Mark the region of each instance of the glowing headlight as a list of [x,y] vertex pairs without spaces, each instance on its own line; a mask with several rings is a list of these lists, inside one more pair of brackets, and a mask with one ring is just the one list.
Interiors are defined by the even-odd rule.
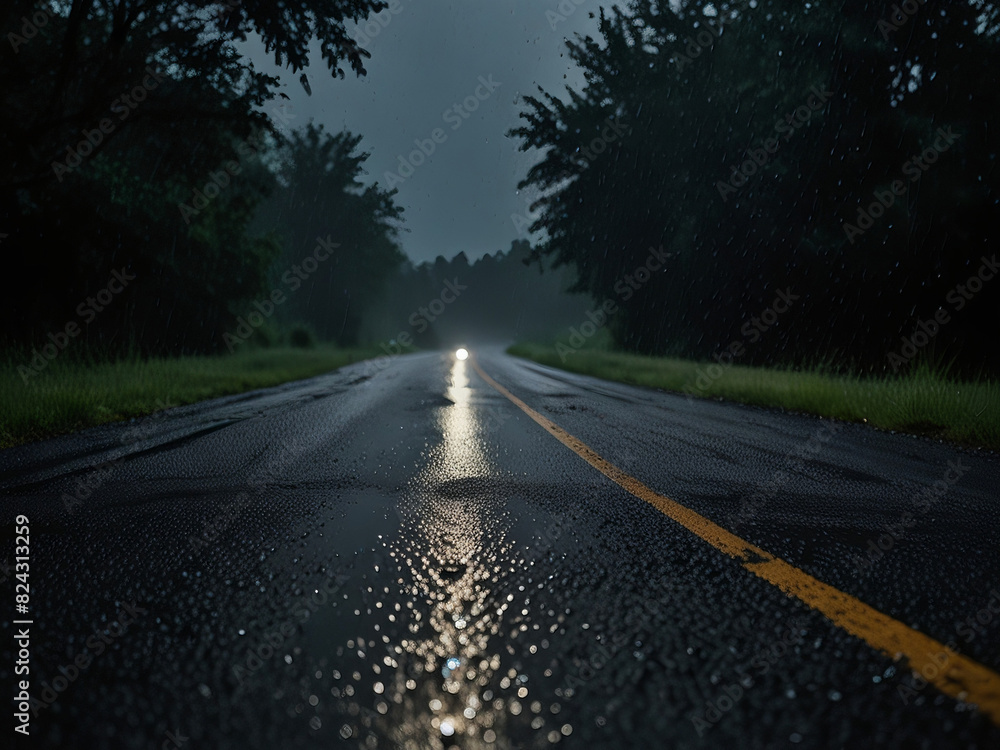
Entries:
[[467,360],[469,353],[465,348],[459,348],[455,353],[456,358],[461,361]]

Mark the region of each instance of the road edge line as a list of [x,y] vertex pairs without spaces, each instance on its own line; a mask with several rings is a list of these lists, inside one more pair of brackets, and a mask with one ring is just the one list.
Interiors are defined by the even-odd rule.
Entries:
[[474,358],[470,357],[471,365],[485,382],[509,400],[554,437],[592,466],[634,496],[646,502],[715,548],[740,562],[745,569],[820,613],[838,627],[897,662],[904,660],[912,670],[941,692],[957,700],[973,704],[996,726],[1000,727],[1000,675],[923,633],[912,628],[752,544],[689,508],[653,490],[639,480],[609,462],[580,440],[532,408],[483,371]]

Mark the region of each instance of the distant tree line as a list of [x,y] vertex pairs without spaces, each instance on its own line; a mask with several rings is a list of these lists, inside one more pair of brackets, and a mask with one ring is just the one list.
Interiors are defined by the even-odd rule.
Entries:
[[[526,99],[522,125],[512,131],[524,149],[543,153],[520,185],[538,191],[532,229],[544,237],[536,253],[578,273],[577,289],[599,301],[610,296],[617,281],[641,266],[651,247],[664,247],[671,257],[609,323],[616,342],[628,350],[709,358],[735,341],[745,345],[745,363],[825,363],[844,368],[895,373],[922,356],[969,371],[1000,371],[1000,356],[993,340],[1000,311],[1000,279],[993,280],[997,247],[1000,65],[997,4],[989,2],[883,4],[834,1],[681,2],[634,0],[623,10],[601,11],[599,35],[568,42],[570,58],[583,69],[586,85],[562,98],[545,91]],[[779,291],[796,298],[780,315],[773,312]],[[762,331],[751,321],[766,310],[774,320]],[[750,343],[746,326],[760,334]]]
[[514,240],[507,252],[488,253],[471,263],[464,251],[448,260],[441,254],[433,262],[405,263],[387,282],[383,295],[373,307],[364,327],[366,338],[385,343],[408,338],[417,346],[428,348],[486,341],[507,342],[524,339],[551,340],[584,321],[588,303],[584,296],[566,294],[575,281],[573,269],[563,268],[548,273],[527,240]]

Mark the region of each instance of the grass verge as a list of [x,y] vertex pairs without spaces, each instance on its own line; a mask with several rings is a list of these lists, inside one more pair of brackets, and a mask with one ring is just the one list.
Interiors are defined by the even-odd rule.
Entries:
[[188,404],[220,396],[235,394],[314,376],[357,361],[374,357],[380,353],[376,348],[342,349],[321,345],[314,348],[269,348],[251,349],[230,355],[143,359],[135,357],[113,361],[90,362],[59,357],[26,383],[16,369],[25,363],[25,358],[10,354],[0,366],[0,449],[105,423],[146,415],[170,405]]
[[554,346],[520,342],[507,350],[511,354],[565,370],[621,382],[756,405],[774,407],[855,422],[863,422],[882,429],[925,435],[966,445],[1000,451],[1000,384],[994,381],[960,382],[924,368],[914,368],[905,376],[877,378],[735,365],[726,366],[667,357],[653,357],[588,349],[573,352],[562,362]]

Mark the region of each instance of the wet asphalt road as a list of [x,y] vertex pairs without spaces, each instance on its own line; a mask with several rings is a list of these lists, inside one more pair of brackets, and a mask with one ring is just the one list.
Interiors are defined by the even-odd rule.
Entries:
[[[767,583],[600,474],[449,353],[426,353],[394,358],[381,368],[366,362],[280,388],[174,409],[132,424],[113,425],[0,453],[4,561],[14,562],[14,516],[28,515],[31,529],[31,693],[35,700],[30,741],[18,746],[82,748],[533,748],[554,745],[583,748],[1000,747],[1000,730],[982,713],[915,680],[908,670]],[[571,375],[509,357],[496,349],[475,353],[482,369],[531,406],[644,483],[818,578],[1000,672],[1000,606],[1000,463],[996,455],[825,420],[684,397]],[[860,555],[908,510],[915,521],[870,565]],[[0,675],[12,696],[13,628],[5,603]],[[915,509],[913,496],[946,477],[948,492],[928,508]],[[2,590],[13,598],[12,570]]]

